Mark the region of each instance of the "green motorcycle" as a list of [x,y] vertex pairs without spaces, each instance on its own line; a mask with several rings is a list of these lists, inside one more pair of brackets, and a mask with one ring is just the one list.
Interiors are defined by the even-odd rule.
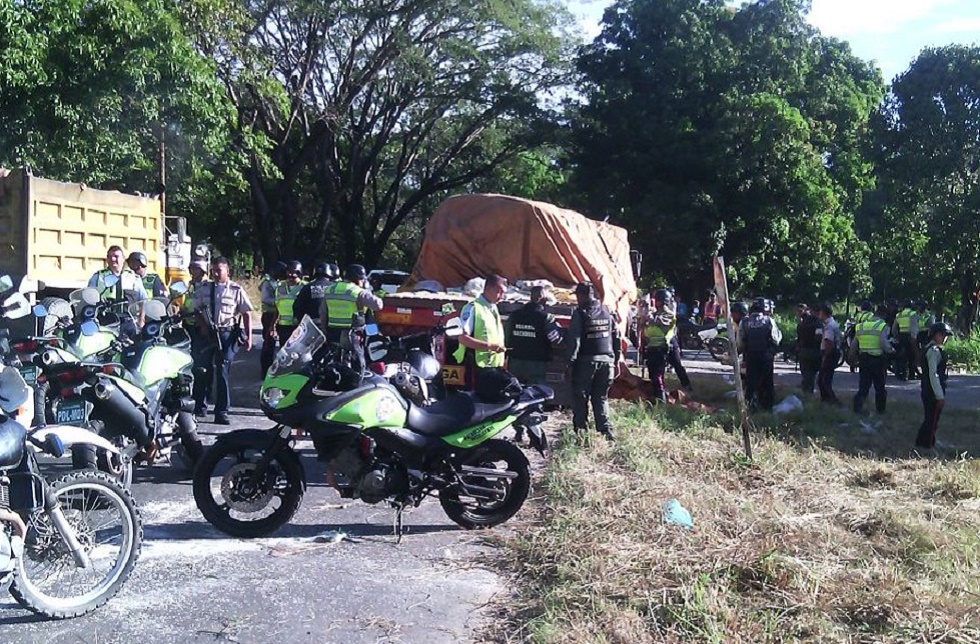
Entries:
[[[402,510],[419,505],[426,496],[437,496],[448,518],[465,528],[489,528],[505,522],[520,510],[530,490],[529,462],[519,446],[496,437],[511,426],[525,429],[532,445],[543,454],[548,444],[541,429],[543,404],[555,394],[543,385],[523,388],[517,396],[498,403],[485,403],[468,393],[452,395],[444,400],[421,406],[407,399],[382,375],[369,371],[364,356],[365,338],[378,332],[370,326],[350,331],[349,338],[355,358],[351,367],[331,360],[325,336],[306,316],[278,353],[260,391],[261,410],[278,425],[268,430],[248,429],[222,434],[197,464],[193,482],[194,499],[203,516],[220,530],[233,536],[249,538],[268,535],[289,522],[299,507],[307,485],[303,465],[293,445],[295,429],[309,435],[319,460],[328,463],[327,481],[344,497],[375,504],[386,500],[396,511],[396,530],[400,536]],[[458,327],[446,334],[459,335]]]

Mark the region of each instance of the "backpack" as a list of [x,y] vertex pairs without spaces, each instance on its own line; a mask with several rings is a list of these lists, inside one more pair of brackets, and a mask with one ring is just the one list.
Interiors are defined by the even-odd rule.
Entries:
[[474,393],[482,401],[488,403],[503,403],[509,399],[516,400],[520,395],[523,389],[518,379],[509,372],[502,368],[484,368],[477,371],[474,389]]

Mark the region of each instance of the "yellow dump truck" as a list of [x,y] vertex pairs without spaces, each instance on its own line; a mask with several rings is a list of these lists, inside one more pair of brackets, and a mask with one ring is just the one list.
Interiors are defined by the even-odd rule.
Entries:
[[0,254],[0,274],[29,277],[45,283],[44,295],[63,295],[74,289],[84,287],[92,273],[105,267],[106,250],[113,245],[120,245],[126,252],[141,251],[147,255],[149,271],[158,273],[169,282],[186,272],[190,259],[191,245],[183,218],[163,218],[160,199],[92,188],[83,184],[54,181],[33,176],[28,169],[0,170],[0,242],[4,251]]

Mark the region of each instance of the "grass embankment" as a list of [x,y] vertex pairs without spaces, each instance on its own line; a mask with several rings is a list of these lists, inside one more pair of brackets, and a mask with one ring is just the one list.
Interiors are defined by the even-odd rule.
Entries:
[[976,331],[970,336],[962,338],[953,337],[948,339],[944,348],[947,354],[949,360],[954,366],[966,369],[968,372],[975,373],[980,372],[980,331]]
[[[503,641],[566,642],[978,642],[980,631],[980,466],[968,456],[980,453],[975,413],[951,412],[940,430],[963,454],[924,459],[908,457],[919,412],[913,404],[894,403],[886,416],[862,426],[852,413],[811,403],[797,418],[761,416],[757,420],[767,428],[753,435],[755,462],[743,458],[738,437],[723,431],[735,423],[727,413],[697,417],[677,408],[652,410],[646,405],[614,405],[619,441],[612,445],[600,440],[566,442],[556,448],[545,475],[538,521],[525,524],[509,542],[510,563],[518,578],[515,611],[501,628]],[[676,497],[694,515],[693,531],[662,522],[662,503]],[[699,390],[723,401],[721,386],[699,381]]]

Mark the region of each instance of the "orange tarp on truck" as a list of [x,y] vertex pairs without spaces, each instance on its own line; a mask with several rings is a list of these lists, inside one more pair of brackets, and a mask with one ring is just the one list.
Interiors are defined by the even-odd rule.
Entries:
[[600,299],[620,316],[622,326],[629,319],[630,303],[636,299],[636,286],[631,266],[630,249],[625,229],[587,218],[576,212],[545,203],[500,195],[476,194],[455,196],[442,202],[428,222],[420,254],[405,288],[423,280],[436,280],[448,288],[461,286],[471,278],[496,272],[512,281],[520,279],[547,279],[559,287],[572,287],[583,280],[592,282]]

